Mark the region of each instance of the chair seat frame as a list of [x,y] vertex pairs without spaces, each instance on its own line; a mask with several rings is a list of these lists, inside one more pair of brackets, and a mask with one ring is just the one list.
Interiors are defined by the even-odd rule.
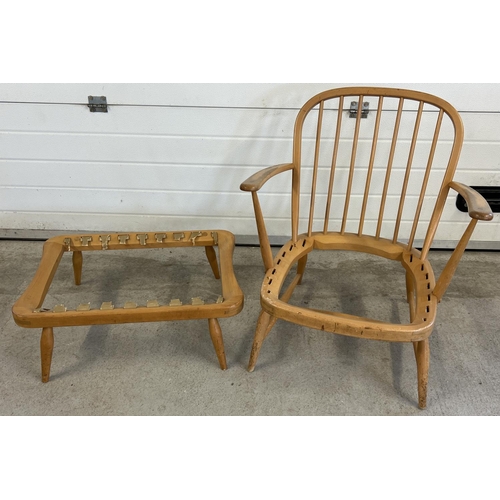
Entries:
[[[261,304],[264,311],[280,319],[290,320],[292,317],[294,323],[328,332],[369,339],[402,342],[414,342],[426,339],[432,331],[436,314],[437,298],[429,291],[435,287],[434,275],[429,262],[421,259],[417,250],[408,251],[403,245],[383,239],[377,240],[368,236],[360,236],[353,234],[330,233],[326,235],[322,233],[314,233],[311,237],[305,234],[300,236],[297,245],[290,241],[282,247],[271,269],[267,271],[261,290]],[[314,250],[349,250],[373,254],[392,260],[400,261],[406,270],[408,279],[412,281],[412,323],[398,325],[336,312],[320,311],[291,305],[280,297],[282,286],[293,266],[299,261],[306,258]],[[303,276],[298,274],[284,293],[284,297],[291,297],[291,293]]]

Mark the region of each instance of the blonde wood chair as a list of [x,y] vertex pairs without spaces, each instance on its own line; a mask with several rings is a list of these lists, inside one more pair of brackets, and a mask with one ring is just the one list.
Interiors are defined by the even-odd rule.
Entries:
[[[493,214],[486,200],[469,186],[453,181],[463,141],[463,125],[458,112],[447,102],[437,97],[416,91],[387,88],[355,87],[325,91],[310,99],[298,112],[293,135],[293,157],[291,162],[264,169],[247,179],[241,186],[241,190],[251,192],[253,201],[262,257],[266,271],[260,297],[262,310],[257,323],[248,369],[253,372],[262,345],[277,319],[328,332],[354,337],[413,344],[417,367],[419,408],[426,408],[429,361],[429,339],[435,323],[437,305],[448,287],[478,220],[492,220]],[[371,254],[400,262],[406,271],[407,300],[409,304],[409,322],[397,324],[336,312],[309,309],[288,303],[295,288],[302,281],[308,256],[314,250],[347,250]],[[258,194],[268,180],[291,171],[291,238],[273,257]],[[467,202],[470,221],[441,275],[436,282],[428,257],[450,190],[460,193]],[[296,275],[284,291],[284,282],[296,263]]]

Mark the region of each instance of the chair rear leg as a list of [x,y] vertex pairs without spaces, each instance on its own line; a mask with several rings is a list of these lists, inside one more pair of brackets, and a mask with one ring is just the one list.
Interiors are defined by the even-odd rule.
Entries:
[[429,372],[430,356],[429,339],[428,339],[414,343],[417,365],[418,387],[418,400],[419,408],[424,409],[426,408],[427,400],[428,372]]
[[208,319],[210,335],[213,343],[220,366],[221,370],[226,370],[227,366],[225,353],[223,340],[222,333],[219,322],[215,317]]
[[42,382],[46,384],[49,380],[54,342],[53,327],[47,327],[43,328],[40,342],[41,362],[41,366]]
[[220,279],[220,275],[218,265],[215,249],[211,246],[205,246],[205,249],[206,255],[210,264],[214,275],[216,279]]
[[75,251],[74,250],[72,259],[73,265],[75,284],[80,286],[81,282],[82,272],[83,259],[82,252],[80,251]]
[[266,337],[269,332],[269,325],[271,320],[271,316],[266,312],[262,310],[259,316],[256,329],[248,366],[248,371],[252,373],[255,367],[260,350],[264,341]]
[[415,315],[415,290],[413,280],[411,275],[407,270],[406,275],[406,281],[407,297],[407,301],[409,305],[410,309],[410,319],[411,323],[414,319]]
[[302,284],[302,280],[307,262],[308,255],[306,255],[300,259],[299,260],[297,266],[297,274],[301,276],[297,284],[298,285]]
[[[413,280],[410,273],[407,270],[406,275],[407,301],[409,305],[410,311],[410,322],[413,322],[415,315],[415,300],[414,285]],[[413,342],[413,346],[415,355],[417,359],[418,342]]]

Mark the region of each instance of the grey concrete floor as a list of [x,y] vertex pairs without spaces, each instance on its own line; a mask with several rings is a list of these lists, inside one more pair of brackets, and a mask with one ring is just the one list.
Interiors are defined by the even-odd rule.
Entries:
[[[258,247],[236,247],[234,259],[235,272],[245,296],[245,307],[239,315],[221,321],[229,370],[220,371],[205,320],[56,329],[50,383],[40,383],[39,330],[22,329],[14,323],[10,309],[32,279],[40,259],[43,242],[0,240],[0,415],[444,415],[500,415],[500,252],[467,252],[448,291],[438,309],[437,325],[430,339],[431,355],[428,407],[424,412],[417,407],[416,369],[412,345],[354,339],[317,331],[279,321],[265,342],[254,374],[245,371],[259,309],[259,293],[263,271]],[[75,308],[81,302],[91,302],[94,307],[109,299],[118,305],[130,299],[142,303],[152,298],[164,303],[175,297],[186,300],[195,296],[213,300],[220,292],[220,283],[214,279],[202,248],[188,249],[95,252],[85,255],[82,286],[72,284],[71,256],[64,255],[44,304],[50,308],[59,303]],[[317,252],[311,255],[302,287],[297,288],[292,303],[395,321],[408,321],[403,270],[399,263],[361,254],[342,252]],[[437,276],[450,255],[450,251],[432,251],[430,258]]]

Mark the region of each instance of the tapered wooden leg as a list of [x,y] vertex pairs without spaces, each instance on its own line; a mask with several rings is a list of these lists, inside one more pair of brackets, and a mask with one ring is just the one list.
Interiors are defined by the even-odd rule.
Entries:
[[427,339],[416,343],[416,358],[417,364],[418,386],[418,402],[420,409],[425,409],[427,402],[427,393],[428,377],[430,358],[429,339]]
[[72,260],[73,264],[74,276],[76,286],[81,284],[82,270],[83,259],[82,252],[80,251],[74,251]]
[[210,318],[208,321],[210,334],[216,353],[220,366],[222,370],[226,370],[227,366],[225,353],[223,341],[222,332],[218,320],[215,318]]
[[415,295],[413,279],[410,273],[408,271],[406,275],[407,301],[410,309],[410,322],[413,322],[415,317]]
[[301,285],[303,275],[305,271],[305,269],[307,262],[308,255],[306,255],[300,259],[299,260],[297,266],[297,274],[300,275],[300,278],[297,284],[297,285]]
[[40,344],[41,356],[41,362],[42,382],[45,383],[49,382],[53,348],[54,344],[53,327],[47,327],[43,328],[41,338]]
[[[407,270],[406,275],[407,301],[410,309],[410,322],[413,322],[415,318],[415,304],[414,285],[413,280],[411,275]],[[413,342],[413,346],[416,359],[417,357],[418,342]]]
[[262,344],[266,337],[269,332],[268,328],[271,318],[271,316],[266,312],[262,310],[259,317],[255,333],[254,340],[250,356],[248,371],[251,372],[254,370],[257,360]]
[[214,275],[216,279],[220,279],[220,275],[217,260],[216,253],[213,247],[209,246],[205,246],[205,250],[207,257],[212,269]]

